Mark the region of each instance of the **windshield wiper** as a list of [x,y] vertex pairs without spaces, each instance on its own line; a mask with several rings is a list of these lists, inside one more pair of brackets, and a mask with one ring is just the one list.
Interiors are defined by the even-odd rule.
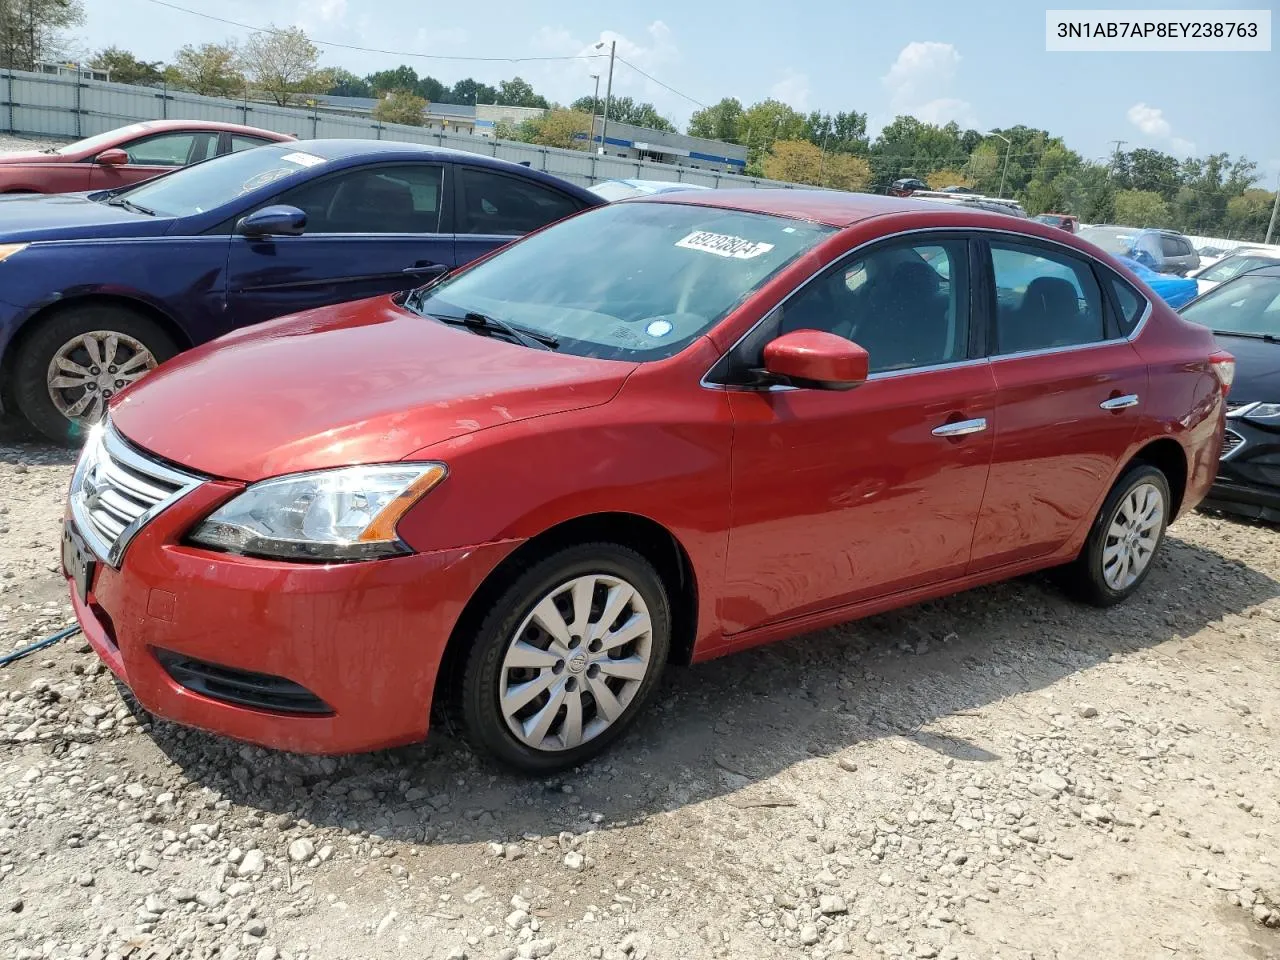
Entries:
[[559,345],[559,341],[554,337],[521,329],[503,320],[484,314],[472,311],[462,316],[430,314],[433,318],[449,324],[465,326],[472,329],[493,331],[505,334],[523,345],[536,349],[547,350],[555,350]]
[[1262,340],[1269,343],[1280,343],[1280,337],[1272,334],[1234,331],[1215,329],[1211,331],[1216,335],[1229,336]]
[[154,210],[138,204],[122,196],[116,196],[104,201],[109,205],[122,207],[131,211],[149,216],[157,216]]

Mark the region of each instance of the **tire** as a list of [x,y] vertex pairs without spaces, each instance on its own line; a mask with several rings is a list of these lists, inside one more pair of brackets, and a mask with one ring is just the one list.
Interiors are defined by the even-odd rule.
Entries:
[[[74,411],[76,402],[90,392],[100,396],[116,391],[180,352],[172,337],[155,321],[129,308],[103,303],[87,303],[66,308],[39,322],[17,351],[13,392],[18,409],[38,431],[59,444],[78,445],[86,427],[105,404],[90,397],[85,417],[69,418],[54,399],[51,368],[60,354],[86,371],[100,370],[91,387],[58,389],[63,405]],[[109,335],[115,335],[116,358],[122,362],[118,377],[110,372],[111,365],[93,366],[88,344],[92,340],[101,360],[110,344]],[[64,382],[81,377],[64,369],[60,374]],[[150,356],[138,361],[140,348]]]
[[[575,766],[600,753],[625,732],[654,693],[670,649],[671,615],[665,586],[653,566],[633,549],[600,541],[564,548],[522,570],[501,594],[468,642],[457,703],[465,734],[473,746],[510,768],[527,774],[546,774]],[[561,636],[573,641],[581,627],[578,617],[569,618],[580,595],[572,584],[589,582],[596,577],[587,625],[576,646],[557,645],[542,623],[557,624],[545,605],[549,603],[560,615]],[[607,630],[602,621],[608,599],[625,596],[624,588],[613,594],[614,587],[631,588],[635,596],[619,607]],[[597,647],[596,636],[622,638],[641,628],[647,614],[649,629],[611,651]],[[509,719],[502,705],[504,689],[511,705],[535,690],[541,690]],[[571,719],[575,699],[580,737],[575,744]],[[533,656],[526,666],[512,665],[512,659]],[[528,732],[524,739],[516,734],[515,725]],[[613,675],[626,668],[628,679]],[[516,640],[523,640],[520,651],[513,650]],[[606,709],[604,696],[612,697]]]
[[[1157,467],[1140,463],[1129,468],[1118,480],[1104,502],[1077,560],[1064,570],[1068,587],[1080,600],[1099,607],[1108,607],[1123,601],[1140,587],[1152,569],[1167,527],[1172,501],[1167,478]],[[1147,527],[1140,522],[1135,527],[1129,523],[1129,516],[1135,513],[1140,517],[1149,517]],[[1128,570],[1122,570],[1127,557],[1130,566]],[[1134,575],[1132,567],[1139,563],[1141,567]],[[1158,511],[1158,518],[1151,516],[1153,510]]]

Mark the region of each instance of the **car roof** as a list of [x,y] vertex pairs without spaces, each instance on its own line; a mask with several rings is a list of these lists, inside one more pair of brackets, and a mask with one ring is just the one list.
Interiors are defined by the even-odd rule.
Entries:
[[212,131],[253,134],[284,142],[297,139],[296,135],[283,133],[246,125],[219,121],[183,120],[172,119],[168,120],[148,120],[126,125],[122,130],[141,126],[149,131],[161,132],[175,130],[207,130]]
[[[843,228],[864,219],[892,214],[932,211],[938,210],[939,202],[935,200],[916,200],[904,197],[819,190],[762,188],[700,191],[684,191],[637,198],[624,202],[633,203],[675,203],[717,207],[811,221]],[[972,204],[958,202],[954,205],[981,215],[990,212],[974,208]],[[1026,222],[1015,216],[989,213],[1005,220]]]
[[331,161],[385,159],[405,159],[461,163],[504,171],[553,186],[593,205],[601,204],[602,200],[599,196],[569,181],[523,165],[476,153],[431,145],[388,140],[348,139],[316,139],[297,142],[296,149]]

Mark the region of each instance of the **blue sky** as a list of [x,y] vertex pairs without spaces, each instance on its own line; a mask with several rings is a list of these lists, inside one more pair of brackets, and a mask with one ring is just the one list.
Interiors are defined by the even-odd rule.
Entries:
[[[816,0],[794,6],[756,0],[725,4],[658,1],[625,5],[573,0],[556,2],[425,3],[414,0],[171,0],[180,6],[255,25],[298,24],[315,39],[425,54],[486,57],[548,57],[581,55],[599,40],[617,40],[619,55],[679,93],[675,93],[620,63],[615,70],[614,93],[651,101],[682,127],[697,105],[736,95],[745,104],[773,95],[803,110],[863,110],[873,132],[899,112],[984,130],[1021,123],[1050,130],[1089,159],[1109,154],[1115,139],[1183,155],[1226,151],[1251,157],[1272,187],[1280,168],[1280,53],[1049,53],[1044,50],[1045,5],[1005,0],[965,5],[935,0],[881,4]],[[167,59],[180,45],[244,36],[245,31],[141,0],[84,0],[87,22],[78,32],[81,51],[119,44],[147,59]],[[592,73],[607,71],[605,59],[510,63],[427,60],[322,47],[323,62],[363,74],[405,62],[448,83],[469,75],[492,83],[518,73],[549,97],[566,102],[593,90]],[[1241,8],[1249,4],[1200,0],[1195,7]],[[1123,8],[1168,8],[1174,4],[1129,1]]]

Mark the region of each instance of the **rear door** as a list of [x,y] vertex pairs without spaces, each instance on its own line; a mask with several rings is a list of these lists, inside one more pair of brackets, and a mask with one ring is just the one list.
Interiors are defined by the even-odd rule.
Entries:
[[579,211],[585,206],[581,201],[548,185],[515,175],[483,167],[460,164],[456,166],[455,219],[457,226],[456,248],[459,265],[465,264],[508,242]]
[[1049,554],[1061,547],[1082,524],[1090,523],[1097,503],[1132,441],[1143,407],[1148,378],[1147,367],[1124,334],[1090,260],[1067,248],[1041,241],[991,237],[984,258],[994,290],[991,363],[996,385],[994,453],[989,482],[975,531],[971,573]]
[[217,151],[218,133],[207,131],[188,131],[157,134],[138,138],[120,145],[119,149],[124,149],[130,159],[125,165],[107,165],[94,162],[90,174],[90,189],[96,190],[127,186],[215,156]]
[[299,185],[272,199],[269,203],[296,206],[308,214],[304,235],[259,238],[232,235],[228,266],[230,310],[241,325],[307,309],[413,288],[456,265],[453,238],[446,205],[447,165],[436,163],[400,163],[345,170]]

